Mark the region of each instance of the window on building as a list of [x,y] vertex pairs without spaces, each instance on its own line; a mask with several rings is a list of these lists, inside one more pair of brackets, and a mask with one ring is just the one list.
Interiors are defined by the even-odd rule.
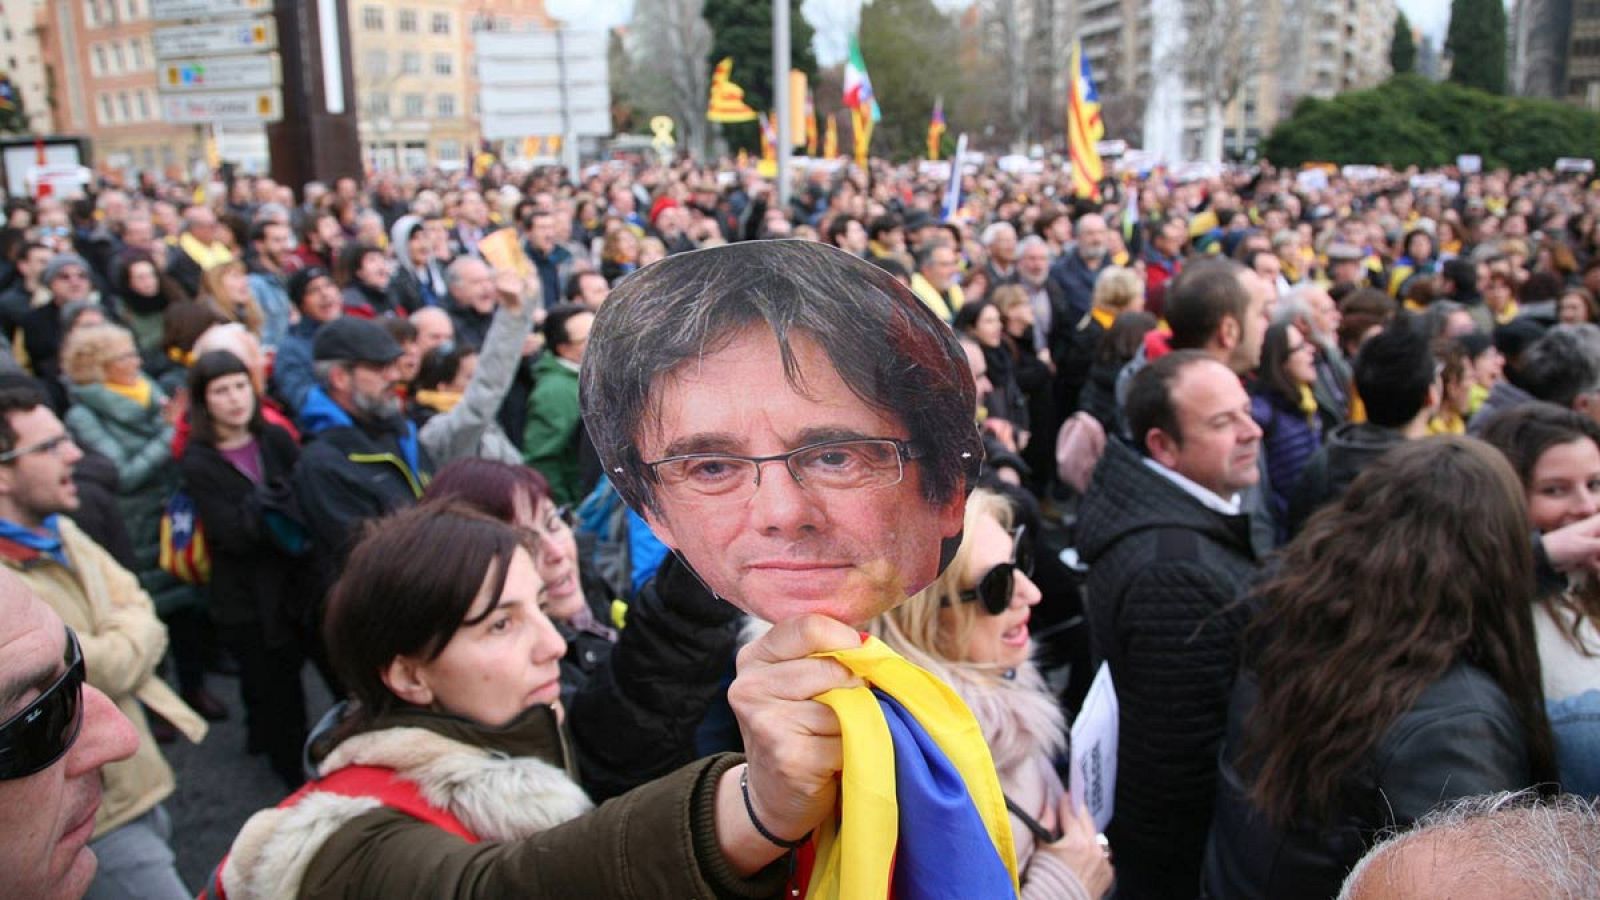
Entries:
[[401,54],[401,73],[407,75],[417,75],[421,74],[422,66],[420,53],[412,51],[406,51]]
[[398,11],[397,16],[397,31],[404,33],[415,33],[418,28],[418,16],[416,10],[410,9],[403,9]]
[[446,53],[439,53],[434,56],[434,63],[433,68],[436,75],[447,76],[452,75],[454,70],[453,55]]
[[421,117],[424,113],[425,102],[423,94],[408,94],[404,96],[403,105],[403,115],[410,117]]
[[84,17],[86,25],[91,28],[99,26],[99,15],[98,0],[84,0]]
[[456,116],[456,111],[457,107],[455,95],[451,94],[439,94],[436,98],[436,113],[438,117],[447,118]]
[[382,31],[384,27],[384,21],[383,8],[375,5],[367,5],[362,7],[362,28],[371,31]]
[[436,145],[437,159],[442,162],[461,162],[461,146],[458,140],[440,140]]
[[14,36],[11,28],[8,25],[4,27],[3,32],[5,41],[9,42],[13,40]]
[[383,93],[374,93],[368,95],[368,102],[370,114],[374,116],[387,116],[390,111],[389,95]]
[[112,48],[115,71],[118,73],[126,72],[127,68],[123,45],[120,41],[112,43]]
[[102,124],[110,124],[114,121],[111,100],[109,96],[102,93],[99,97],[99,102],[100,120]]
[[97,44],[92,47],[91,64],[91,72],[95,75],[102,75],[106,73],[107,69],[107,59],[103,45]]
[[363,72],[367,77],[380,79],[387,76],[387,53],[382,50],[368,50],[364,57]]
[[132,120],[131,106],[129,96],[125,91],[118,94],[118,111],[121,119],[125,121]]
[[435,12],[431,18],[431,33],[438,35],[449,35],[451,32],[451,17],[449,13]]
[[128,20],[137,20],[140,16],[140,8],[138,0],[125,0],[124,8],[125,10],[125,18]]
[[135,71],[141,71],[145,69],[145,60],[144,47],[142,41],[138,40],[131,41],[130,47],[132,54],[133,64]]
[[137,95],[137,102],[139,113],[139,117],[141,121],[148,121],[151,117],[150,106],[148,92],[144,91],[140,91]]

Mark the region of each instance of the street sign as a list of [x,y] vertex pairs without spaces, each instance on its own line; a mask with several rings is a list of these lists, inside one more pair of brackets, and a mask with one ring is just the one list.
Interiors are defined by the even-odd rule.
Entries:
[[263,123],[277,121],[282,118],[282,102],[280,89],[275,88],[259,90],[236,90],[186,94],[164,93],[160,95],[164,121],[176,124],[249,123]]
[[474,37],[483,136],[490,140],[519,139],[534,135],[564,135],[567,146],[576,148],[576,136],[608,136],[612,131],[606,37],[603,31],[536,31],[532,32],[479,33]]
[[271,18],[163,27],[153,31],[154,55],[159,59],[168,59],[233,54],[245,51],[269,51],[277,48],[277,35],[275,21]]
[[214,19],[235,16],[264,14],[272,11],[272,0],[150,0],[150,19],[159,22],[201,18]]
[[275,53],[253,55],[164,61],[159,64],[159,88],[165,92],[185,92],[207,90],[261,88],[273,87],[279,83],[279,68]]

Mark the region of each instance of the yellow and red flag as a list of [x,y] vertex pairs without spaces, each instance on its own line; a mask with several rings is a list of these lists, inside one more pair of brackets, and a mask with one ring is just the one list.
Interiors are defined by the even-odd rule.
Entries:
[[744,90],[731,81],[732,58],[728,57],[718,63],[712,74],[707,115],[707,121],[715,123],[739,123],[756,121],[759,113],[744,102]]
[[942,95],[936,100],[928,130],[927,139],[927,158],[931,161],[937,161],[940,157],[940,143],[947,127],[942,106]]
[[1093,82],[1088,61],[1082,57],[1081,42],[1074,41],[1069,72],[1071,76],[1068,103],[1068,141],[1075,197],[1099,198],[1099,184],[1104,175],[1104,167],[1095,144],[1105,136],[1097,91]]
[[830,159],[838,158],[838,134],[836,117],[830,113],[827,117],[827,121],[823,143],[823,158]]
[[808,88],[805,98],[805,143],[807,156],[816,158],[818,150],[818,126],[813,94]]

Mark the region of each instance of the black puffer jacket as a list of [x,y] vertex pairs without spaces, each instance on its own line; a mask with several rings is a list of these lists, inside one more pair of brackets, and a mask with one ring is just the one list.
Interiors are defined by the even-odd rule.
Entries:
[[1080,507],[1077,550],[1088,567],[1087,608],[1094,656],[1109,662],[1121,709],[1115,816],[1107,833],[1115,849],[1119,898],[1193,898],[1199,892],[1201,863],[1215,789],[1217,753],[1222,741],[1230,692],[1238,663],[1241,632],[1250,615],[1240,598],[1256,570],[1248,515],[1227,516],[1210,509],[1144,464],[1135,450],[1113,438]]
[[1420,695],[1412,708],[1398,716],[1344,780],[1332,819],[1327,824],[1299,823],[1287,829],[1273,828],[1247,800],[1248,784],[1235,765],[1248,717],[1258,698],[1256,679],[1247,671],[1240,676],[1230,707],[1215,812],[1205,863],[1206,890],[1210,897],[1249,900],[1257,898],[1329,898],[1338,894],[1343,879],[1385,828],[1404,830],[1435,805],[1462,797],[1526,788],[1534,781],[1523,728],[1508,698],[1485,672],[1460,661]]
[[710,704],[721,696],[736,649],[741,611],[714,595],[677,557],[669,554],[655,578],[645,584],[628,608],[626,623],[609,658],[593,670],[570,704],[569,727],[577,750],[583,786],[597,802],[671,772],[696,758],[694,735]]

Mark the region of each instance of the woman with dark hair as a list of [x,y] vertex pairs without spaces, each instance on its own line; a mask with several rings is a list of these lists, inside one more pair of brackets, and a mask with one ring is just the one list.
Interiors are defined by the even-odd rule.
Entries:
[[997,306],[987,301],[966,302],[955,314],[953,327],[957,333],[974,342],[982,349],[993,391],[982,401],[988,415],[1010,423],[1018,434],[1017,447],[1023,446],[1022,434],[1029,430],[1027,401],[1015,378],[1016,363],[1004,345],[1005,328],[1002,316]]
[[527,542],[531,534],[459,505],[427,503],[380,521],[354,550],[328,602],[323,636],[350,694],[307,747],[316,778],[307,790],[247,821],[211,886],[234,900],[264,897],[599,897],[614,898],[775,896],[787,880],[786,850],[775,836],[805,833],[833,809],[837,748],[791,724],[810,707],[787,699],[849,684],[844,675],[786,655],[799,629],[780,627],[745,653],[730,698],[747,739],[748,758],[723,753],[690,764],[597,809],[574,780],[577,765],[563,728],[559,665],[566,646],[546,614],[545,591]]
[[[1542,588],[1537,594],[1533,615],[1548,713],[1554,734],[1562,790],[1600,797],[1600,584],[1591,572],[1579,571]],[[1516,407],[1489,420],[1481,436],[1505,454],[1525,485],[1531,526],[1542,535],[1592,517],[1600,510],[1600,426],[1585,415],[1541,401]]]
[[544,587],[540,594],[545,613],[567,644],[567,653],[562,659],[562,697],[567,701],[610,654],[618,636],[612,596],[604,581],[582,566],[570,511],[552,501],[548,482],[535,468],[482,459],[461,459],[439,470],[422,497],[424,502],[460,502],[497,519],[535,534],[539,539],[530,551]]
[[119,263],[112,273],[112,289],[115,294],[118,314],[134,334],[138,348],[143,353],[151,352],[160,345],[163,329],[163,313],[170,306],[188,300],[181,287],[169,276],[162,273],[153,258],[142,250],[119,257]]
[[1589,290],[1581,286],[1572,286],[1562,291],[1558,299],[1557,308],[1559,324],[1600,323],[1600,304]]
[[1283,553],[1276,571],[1250,597],[1261,609],[1247,632],[1243,663],[1230,706],[1205,872],[1207,893],[1220,898],[1330,897],[1379,831],[1405,828],[1433,806],[1453,798],[1546,784],[1556,775],[1551,733],[1544,703],[1532,610],[1522,601],[1535,573],[1526,504],[1515,474],[1498,453],[1475,439],[1443,436],[1403,443],[1361,474],[1342,498],[1315,515]]
[[298,458],[298,448],[287,431],[263,420],[259,400],[246,365],[231,352],[217,351],[203,354],[189,370],[190,440],[179,463],[185,488],[196,505],[211,562],[209,611],[221,642],[238,662],[248,745],[252,752],[265,752],[275,773],[291,791],[303,781],[300,752],[306,737],[306,711],[300,675],[304,660],[301,629],[294,612],[314,588],[294,541],[302,533],[294,522],[289,479]]
[[1312,388],[1316,381],[1315,345],[1308,341],[1293,324],[1280,322],[1269,327],[1264,338],[1259,374],[1251,387],[1251,416],[1262,430],[1262,448],[1272,489],[1271,501],[1280,541],[1288,539],[1287,517],[1290,497],[1308,460],[1321,444],[1321,421]]
[[1155,316],[1144,312],[1130,311],[1118,314],[1095,348],[1087,379],[1079,398],[1079,409],[1093,416],[1108,433],[1113,433],[1117,414],[1116,381],[1119,372],[1136,355],[1148,333],[1157,327],[1158,321]]
[[1425,230],[1418,228],[1406,233],[1402,243],[1402,254],[1395,262],[1391,269],[1387,286],[1389,294],[1393,297],[1399,298],[1401,286],[1415,275],[1430,276],[1437,270],[1439,262],[1436,253],[1434,236]]
[[339,251],[336,278],[342,289],[343,314],[368,319],[403,313],[394,303],[388,291],[391,275],[388,257],[381,249],[371,244],[352,242]]

